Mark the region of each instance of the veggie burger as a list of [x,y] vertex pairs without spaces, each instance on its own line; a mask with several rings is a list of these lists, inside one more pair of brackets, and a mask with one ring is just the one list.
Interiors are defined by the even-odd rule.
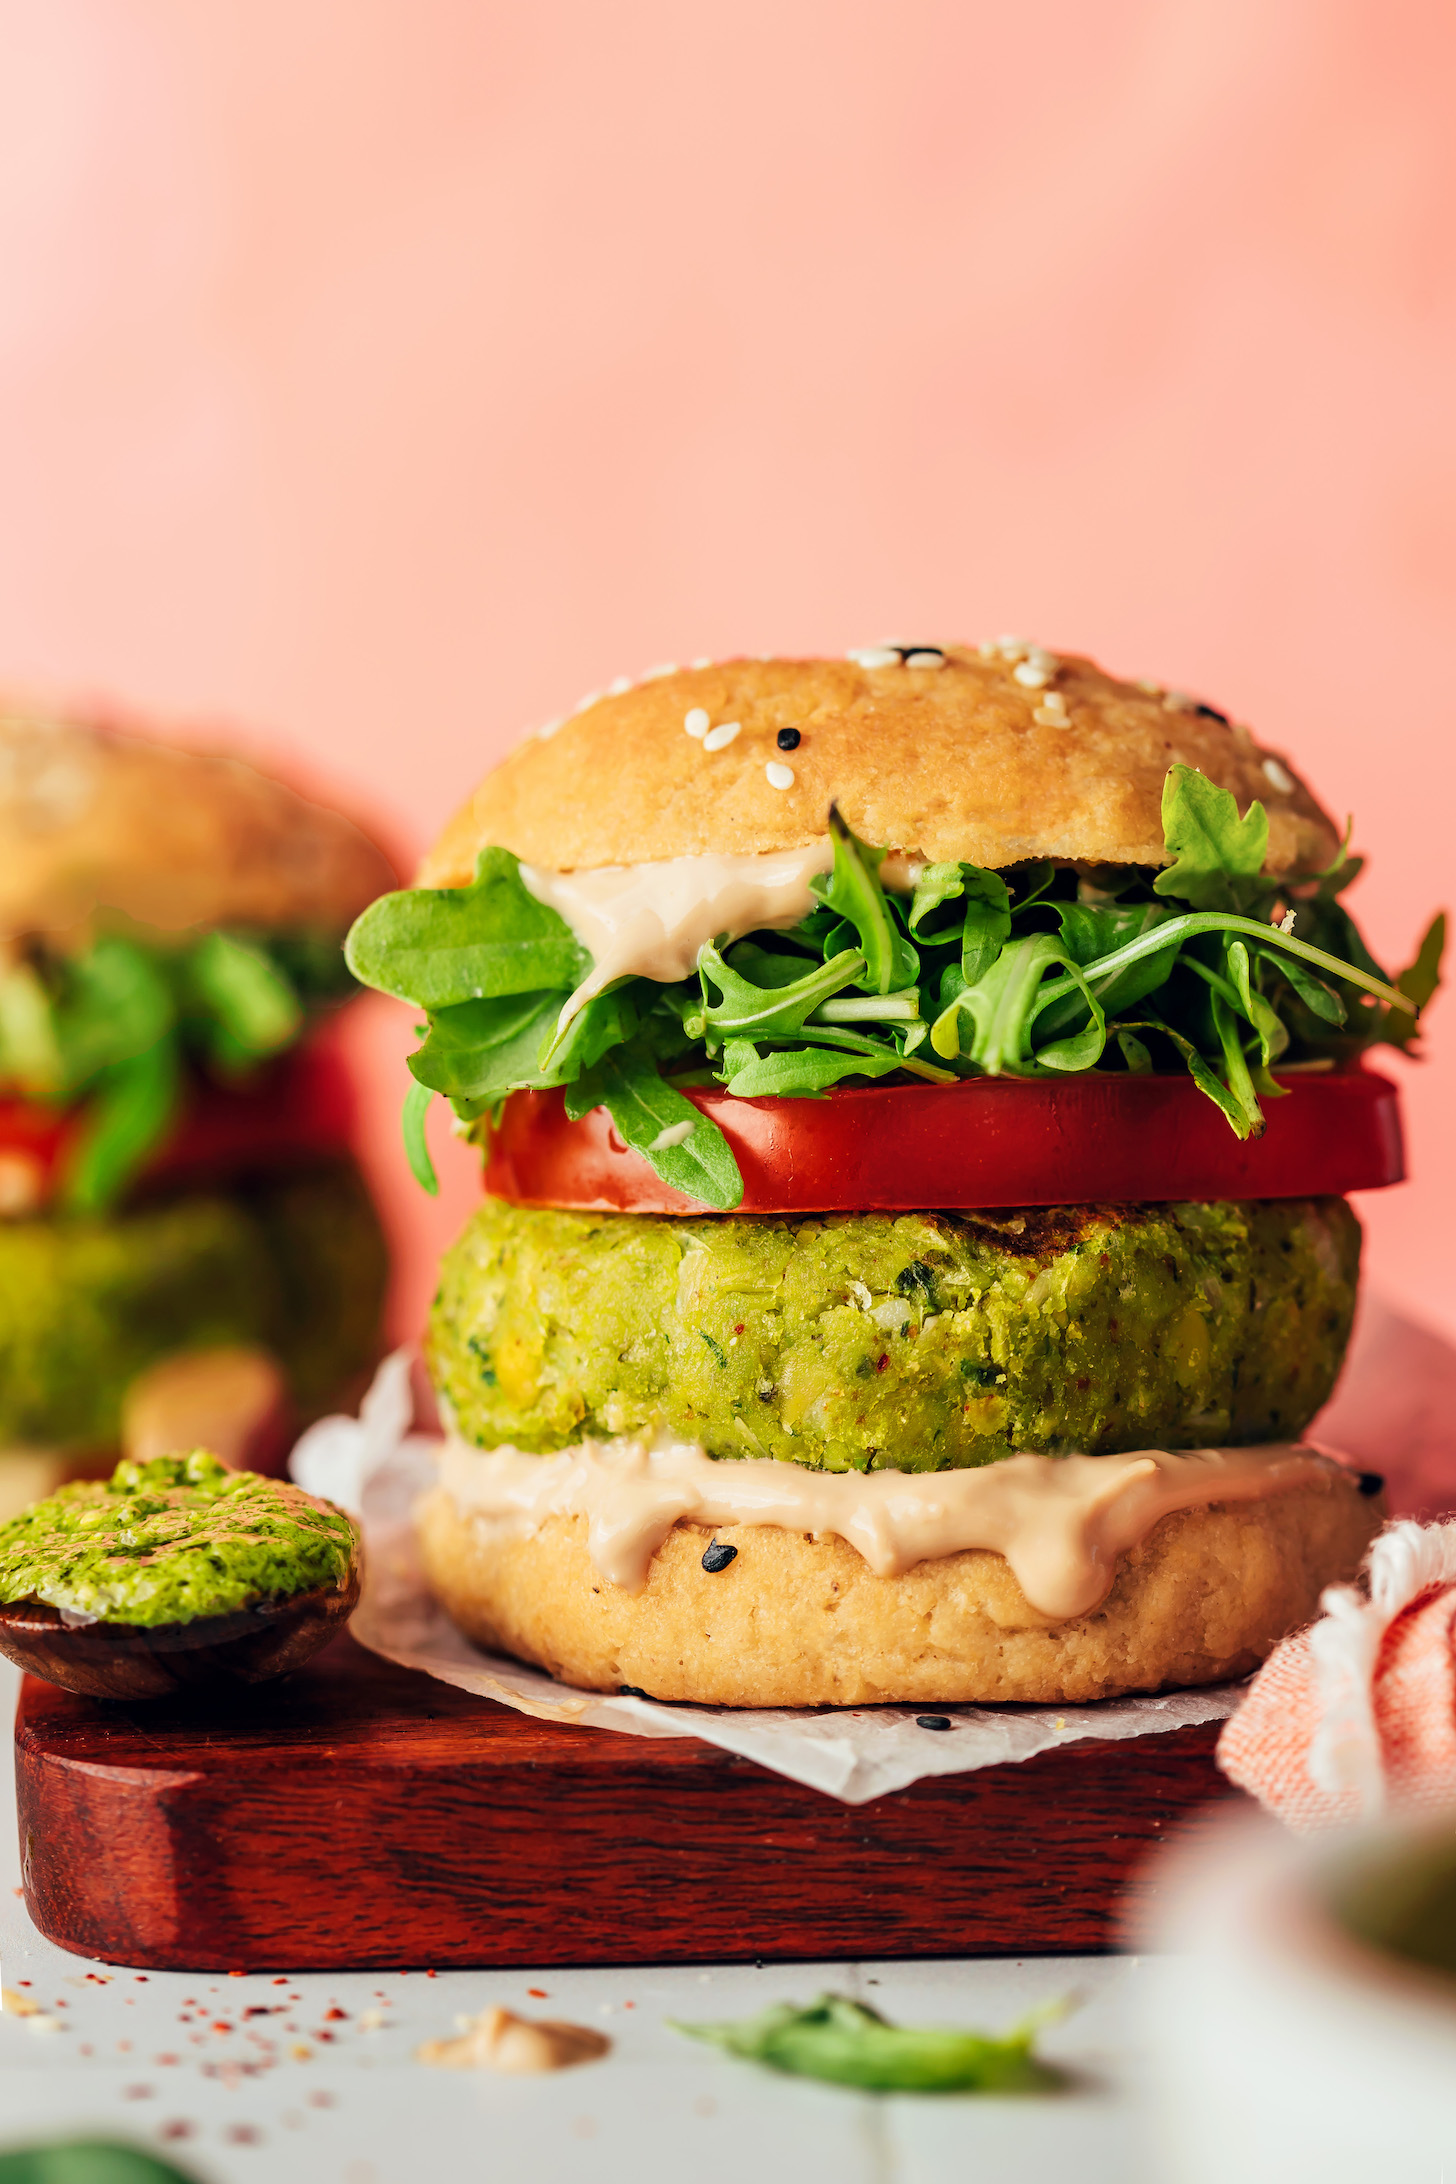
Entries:
[[485,1153],[486,1198],[445,1260],[427,1345],[449,1438],[419,1525],[431,1582],[465,1632],[586,1687],[733,1706],[1084,1699],[1240,1673],[1314,1610],[1322,1586],[1352,1574],[1381,1518],[1379,1486],[1298,1439],[1337,1378],[1353,1314],[1360,1233],[1344,1194],[1401,1178],[1396,1091],[1361,1060],[1378,1041],[1406,1048],[1437,979],[1441,921],[1396,982],[1375,964],[1341,900],[1360,864],[1289,764],[1212,706],[1008,638],[982,647],[883,645],[837,660],[740,660],[663,671],[593,698],[513,751],[450,824],[412,889],[375,902],[347,943],[354,973],[424,1013],[405,1133],[426,1186],[425,1108],[439,1093]]
[[[0,1452],[0,1495],[12,1502],[46,1486],[44,1475],[114,1462],[126,1410],[153,1376],[180,1362],[186,1425],[208,1426],[210,1409],[238,1398],[238,1361],[274,1368],[284,1402],[306,1418],[339,1397],[375,1357],[387,1259],[377,1216],[345,1145],[351,1111],[342,1062],[313,1035],[354,988],[339,947],[349,920],[393,877],[385,857],[354,825],[231,757],[169,747],[89,721],[0,709]],[[235,1368],[209,1398],[202,1351]]]

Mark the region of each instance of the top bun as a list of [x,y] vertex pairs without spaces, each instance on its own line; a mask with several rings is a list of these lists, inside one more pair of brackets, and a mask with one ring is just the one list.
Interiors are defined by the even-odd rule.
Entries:
[[155,928],[234,926],[342,931],[373,898],[395,883],[385,855],[341,814],[313,803],[237,758],[154,743],[92,723],[0,707],[0,938],[65,931],[99,911],[114,910]]
[[[990,647],[875,647],[844,659],[739,659],[660,673],[596,699],[513,750],[450,823],[418,875],[422,885],[467,884],[480,848],[495,844],[546,870],[592,869],[708,853],[763,853],[805,845],[823,835],[832,800],[861,839],[910,857],[1002,867],[1026,860],[1153,866],[1167,863],[1160,807],[1165,775],[1174,762],[1198,768],[1246,807],[1258,797],[1269,813],[1268,871],[1282,873],[1328,864],[1340,845],[1337,830],[1284,760],[1212,708],[1154,685],[1118,682],[1089,661],[1008,639]],[[716,750],[684,730],[694,709],[738,732]],[[774,764],[792,770],[790,786],[774,787],[765,769]],[[777,747],[782,730],[798,731],[796,747]]]

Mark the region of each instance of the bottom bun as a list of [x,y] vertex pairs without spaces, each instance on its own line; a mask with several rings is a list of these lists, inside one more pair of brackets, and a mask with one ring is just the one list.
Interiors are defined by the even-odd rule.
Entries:
[[[1112,1590],[1095,1612],[1058,1623],[1031,1607],[1002,1555],[975,1549],[920,1563],[900,1576],[876,1577],[857,1550],[833,1535],[814,1537],[769,1526],[676,1524],[654,1556],[645,1589],[633,1594],[607,1583],[589,1559],[585,1518],[552,1515],[526,1536],[503,1532],[460,1512],[452,1497],[436,1488],[420,1506],[418,1531],[430,1584],[457,1625],[478,1644],[540,1666],[574,1687],[614,1692],[626,1685],[660,1699],[739,1707],[990,1702],[1078,1703],[1130,1692],[1211,1682],[1255,1668],[1284,1634],[1313,1617],[1323,1585],[1352,1577],[1384,1514],[1377,1500],[1362,1498],[1353,1475],[1251,1503],[1204,1506],[1168,1514],[1120,1562]],[[738,1551],[726,1567],[711,1575],[701,1561],[709,1540]]]

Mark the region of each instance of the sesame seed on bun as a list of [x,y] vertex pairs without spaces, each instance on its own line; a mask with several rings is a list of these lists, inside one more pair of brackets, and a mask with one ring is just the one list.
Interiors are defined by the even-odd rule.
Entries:
[[877,645],[843,659],[739,659],[665,671],[610,690],[514,749],[452,820],[418,875],[422,886],[465,885],[481,847],[495,844],[544,869],[580,870],[705,854],[754,854],[800,847],[822,836],[832,802],[862,839],[909,857],[1002,867],[1025,861],[1156,866],[1166,862],[1160,807],[1165,776],[1175,763],[1199,769],[1246,807],[1258,798],[1269,814],[1268,871],[1314,869],[1335,856],[1339,833],[1288,763],[1215,708],[1154,685],[1115,680],[1090,661],[1008,638],[986,646]]

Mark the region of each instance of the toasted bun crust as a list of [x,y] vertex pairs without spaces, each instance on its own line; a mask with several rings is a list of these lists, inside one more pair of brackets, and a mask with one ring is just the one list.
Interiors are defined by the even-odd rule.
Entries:
[[[587,705],[557,729],[524,741],[483,783],[449,825],[418,876],[421,885],[465,885],[482,846],[498,845],[547,870],[587,869],[708,853],[760,853],[801,846],[823,835],[832,800],[863,839],[905,855],[1002,867],[1023,860],[1158,865],[1166,862],[1160,811],[1164,778],[1175,761],[1199,768],[1246,806],[1258,797],[1270,813],[1268,870],[1282,873],[1327,863],[1337,848],[1336,829],[1283,759],[1257,745],[1248,731],[1184,699],[1115,680],[1084,658],[1022,655],[1009,648],[947,647],[943,666],[863,665],[854,660],[736,660],[661,675]],[[709,751],[684,728],[694,708],[741,730],[725,748]],[[765,775],[769,762],[792,769],[792,787],[776,789]],[[775,739],[785,728],[799,731],[798,747],[782,752]],[[1050,678],[1039,688],[1017,680],[1018,669]]]
[[175,930],[195,925],[340,930],[395,879],[387,858],[354,824],[231,756],[180,749],[83,721],[0,707],[0,937],[67,930],[99,910],[117,910],[149,926]]
[[[876,1577],[855,1549],[833,1536],[817,1539],[767,1526],[675,1526],[653,1559],[645,1589],[634,1595],[605,1584],[588,1557],[584,1517],[552,1517],[525,1539],[492,1537],[438,1488],[422,1504],[418,1528],[429,1581],[456,1623],[479,1644],[540,1665],[574,1686],[611,1692],[626,1684],[661,1699],[744,1707],[1013,1701],[1080,1703],[1121,1693],[1211,1682],[1250,1670],[1291,1629],[1313,1618],[1323,1585],[1352,1577],[1383,1515],[1377,1502],[1361,1498],[1352,1478],[1348,1486],[1302,1488],[1265,1501],[1190,1509],[1167,1516],[1122,1560],[1111,1592],[1095,1613],[1057,1625],[1030,1607],[1003,1557],[976,1549],[920,1564],[899,1577]],[[710,1536],[739,1550],[728,1568],[709,1576],[700,1561]]]

